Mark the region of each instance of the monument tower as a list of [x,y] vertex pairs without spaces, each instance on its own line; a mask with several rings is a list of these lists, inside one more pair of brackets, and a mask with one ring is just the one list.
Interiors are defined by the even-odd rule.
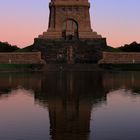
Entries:
[[40,38],[49,39],[58,39],[63,38],[67,39],[80,38],[80,39],[85,38],[83,39],[89,38],[87,39],[94,38],[101,38],[101,36],[99,35],[97,35],[97,33],[92,31],[91,26],[89,9],[90,7],[90,2],[89,4],[88,0],[51,0],[50,4],[49,5],[50,11],[49,20],[49,24],[47,32],[44,32],[43,35],[40,36]]
[[92,31],[90,19],[90,14],[89,10],[90,8],[90,4],[88,0],[51,0],[49,4],[50,13],[49,16],[49,22],[47,31],[45,32],[37,38],[36,38],[34,43],[35,49],[42,51],[43,57],[48,63],[72,63],[86,63],[97,62],[101,57],[101,51],[106,45],[106,39],[99,35],[95,32]]

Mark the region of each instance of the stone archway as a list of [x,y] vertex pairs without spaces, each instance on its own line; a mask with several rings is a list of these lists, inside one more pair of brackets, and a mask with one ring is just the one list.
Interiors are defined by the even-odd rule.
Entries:
[[68,19],[64,21],[63,26],[63,31],[62,36],[66,39],[71,40],[79,38],[78,37],[78,24],[75,20],[71,19]]

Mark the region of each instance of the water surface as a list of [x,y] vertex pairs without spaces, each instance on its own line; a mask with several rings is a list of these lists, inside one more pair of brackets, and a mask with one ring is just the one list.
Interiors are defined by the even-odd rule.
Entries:
[[89,72],[77,72],[71,71],[67,72],[62,71],[58,72],[34,73],[0,73],[0,140],[140,140],[140,135],[139,131],[140,129],[140,72],[101,72],[97,71]]

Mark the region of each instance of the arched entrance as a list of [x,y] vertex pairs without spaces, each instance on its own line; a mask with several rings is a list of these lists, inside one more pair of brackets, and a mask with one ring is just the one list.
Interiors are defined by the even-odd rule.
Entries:
[[63,26],[63,30],[62,34],[63,38],[70,40],[77,39],[78,37],[78,24],[75,20],[71,19],[68,19],[64,21]]

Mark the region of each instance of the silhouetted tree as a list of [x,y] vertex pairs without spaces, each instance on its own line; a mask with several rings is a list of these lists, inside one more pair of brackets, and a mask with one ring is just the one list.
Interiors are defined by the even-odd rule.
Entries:
[[115,48],[111,46],[106,46],[104,49],[104,51],[109,52],[119,52],[122,51],[118,48]]
[[23,48],[18,49],[16,52],[32,52],[33,51],[33,47],[35,46],[31,45]]
[[119,47],[120,50],[124,52],[140,52],[140,44],[136,42],[132,42],[131,44],[126,44],[123,46]]
[[6,42],[0,42],[0,52],[13,52],[19,49],[18,47],[14,45],[15,46],[13,46]]

